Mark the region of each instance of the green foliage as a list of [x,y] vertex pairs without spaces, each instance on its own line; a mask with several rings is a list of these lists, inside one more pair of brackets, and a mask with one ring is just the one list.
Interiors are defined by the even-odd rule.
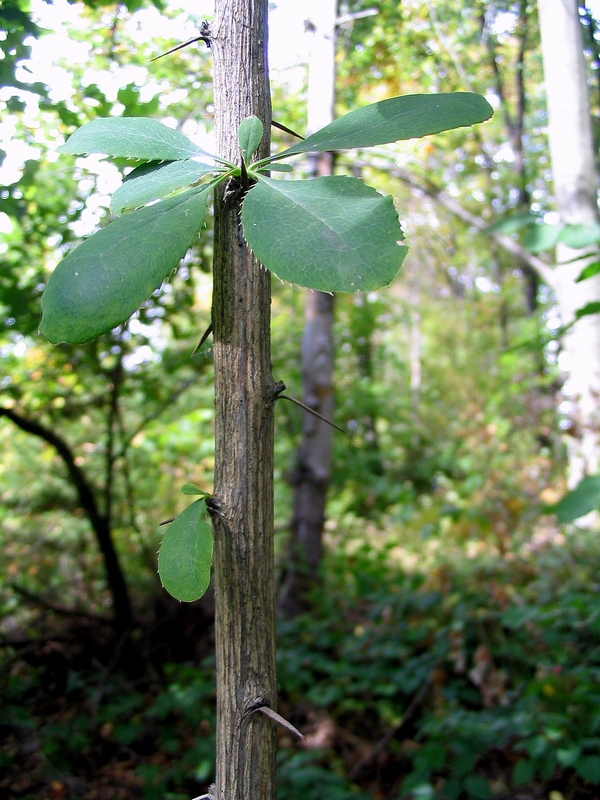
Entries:
[[[356,179],[323,178],[304,184],[279,184],[259,174],[271,161],[315,149],[344,149],[394,141],[482,121],[492,115],[491,107],[481,96],[464,93],[448,96],[414,96],[393,98],[347,115],[295,147],[254,164],[247,172],[257,183],[247,189],[243,218],[244,233],[262,263],[285,280],[328,291],[354,291],[387,285],[398,271],[406,251],[397,245],[402,236],[391,199],[385,199]],[[152,119],[137,117],[95,119],[75,132],[60,149],[70,154],[104,153],[113,157],[172,162],[207,156],[225,167],[155,165],[133,176],[114,202],[114,210],[154,200],[201,179],[212,171],[218,173],[212,182],[126,215],[98,232],[65,259],[50,278],[44,297],[41,330],[52,342],[84,342],[124,322],[179,262],[191,244],[204,216],[207,191],[222,180],[243,175],[241,169],[196,147],[188,138]],[[245,169],[262,138],[263,126],[258,118],[249,118],[240,125],[239,138]]]
[[178,190],[199,182],[214,170],[210,166],[194,161],[175,161],[164,164],[151,163],[137,168],[126,176],[122,185],[113,195],[111,201],[111,211],[115,214],[120,214],[126,209],[134,209],[161,198]]
[[80,245],[61,262],[51,277],[42,299],[42,318],[39,330],[52,342],[81,343],[101,335],[127,320],[139,306],[161,283],[177,265],[194,241],[205,216],[208,188],[203,186],[183,193],[125,215],[101,230]]
[[252,158],[262,139],[264,130],[262,123],[257,117],[253,116],[243,120],[240,124],[238,131],[238,140],[240,147],[242,157],[245,164],[249,165]]
[[[596,750],[600,731],[597,705],[600,689],[600,620],[596,607],[597,571],[590,560],[598,545],[591,539],[588,545],[576,540],[530,554],[513,552],[511,559],[486,558],[455,560],[451,566],[446,557],[408,573],[392,565],[396,557],[407,557],[412,545],[390,547],[388,557],[367,547],[351,545],[353,555],[328,558],[326,586],[316,593],[313,615],[280,623],[279,673],[283,700],[322,709],[340,726],[339,739],[332,733],[329,758],[334,770],[336,756],[350,736],[364,736],[367,729],[376,742],[390,729],[396,732],[388,747],[387,770],[396,776],[399,798],[491,798],[528,784],[559,786],[573,774],[598,786]],[[490,762],[499,767],[494,780],[490,780]],[[388,786],[386,796],[394,796],[394,786]],[[368,781],[369,767],[359,779]],[[347,770],[355,763],[349,757]]]
[[162,161],[185,160],[200,155],[208,155],[202,149],[195,145],[184,135],[151,118],[112,117],[93,120],[74,132],[59,149],[63,153],[77,155],[95,153],[102,153],[117,158],[125,158],[152,161]]
[[242,218],[245,236],[258,259],[284,281],[325,291],[365,291],[389,284],[397,273],[408,250],[398,242],[403,238],[392,199],[381,195],[372,188],[355,179],[339,176],[318,178],[310,181],[277,181],[259,175],[258,184],[248,193],[243,203]]
[[176,599],[187,602],[191,602],[201,597],[206,591],[210,581],[213,545],[211,524],[206,517],[206,499],[195,500],[169,524],[160,547],[158,562],[159,573],[163,587]]
[[556,514],[559,523],[570,523],[587,514],[600,508],[600,475],[585,476],[574,489],[566,493],[558,503],[548,509],[551,512]]
[[281,158],[296,154],[314,151],[330,151],[365,148],[406,139],[418,138],[448,130],[479,123],[489,119],[493,113],[491,106],[482,96],[466,92],[456,92],[451,94],[411,95],[390,98],[353,111],[339,118],[299,143],[278,154],[275,158]]

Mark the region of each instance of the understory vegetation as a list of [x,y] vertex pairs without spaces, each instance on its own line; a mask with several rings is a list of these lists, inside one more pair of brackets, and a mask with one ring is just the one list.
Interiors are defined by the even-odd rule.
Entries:
[[[559,227],[550,173],[546,105],[536,3],[454,0],[339,0],[335,116],[399,95],[472,90],[489,98],[496,110],[489,122],[383,148],[337,153],[330,166],[335,175],[362,180],[393,199],[409,250],[399,276],[387,289],[335,296],[331,348],[334,364],[332,465],[318,463],[327,497],[320,568],[306,580],[308,610],[292,617],[280,599],[292,566],[305,579],[293,538],[299,465],[308,416],[289,398],[305,399],[302,362],[306,294],[296,286],[272,280],[271,350],[274,385],[287,387],[273,404],[275,424],[275,565],[279,602],[277,621],[278,712],[304,735],[278,727],[278,796],[283,800],[593,800],[600,797],[600,549],[597,512],[600,478],[560,516],[556,505],[566,493],[570,443],[580,436],[574,410],[557,295],[550,287]],[[133,163],[57,155],[57,149],[77,128],[104,117],[152,117],[211,148],[214,116],[211,55],[206,39],[150,63],[175,42],[207,29],[200,18],[161,0],[43,2],[35,13],[29,0],[0,0],[1,91],[0,234],[0,798],[10,800],[188,800],[207,794],[215,778],[216,696],[213,587],[196,603],[180,603],[164,592],[157,574],[157,555],[166,527],[189,503],[181,487],[215,495],[215,391],[211,309],[214,209],[176,269],[128,321],[86,344],[52,345],[39,334],[41,296],[60,259],[96,230],[111,226],[110,199]],[[275,152],[296,144],[289,130],[307,133],[306,75],[294,65],[272,70]],[[594,126],[598,119],[599,20],[579,2]],[[47,76],[29,58],[46,36],[42,26],[54,29],[57,71]],[[308,159],[296,165],[301,177],[312,172]]]
[[[369,798],[595,798],[600,784],[600,672],[599,549],[596,537],[580,531],[560,534],[548,524],[540,535],[502,553],[486,545],[474,549],[459,545],[441,553],[437,536],[405,542],[400,527],[390,522],[383,533],[332,534],[322,585],[315,593],[312,613],[278,623],[280,712],[305,734],[299,744],[284,730],[279,743],[280,797],[302,800]],[[183,799],[206,792],[213,770],[215,677],[211,626],[204,606],[164,607],[148,625],[116,649],[109,631],[93,619],[60,617],[49,609],[31,616],[36,638],[14,643],[2,671],[2,795],[36,800],[49,797]],[[193,637],[194,654],[185,647]]]

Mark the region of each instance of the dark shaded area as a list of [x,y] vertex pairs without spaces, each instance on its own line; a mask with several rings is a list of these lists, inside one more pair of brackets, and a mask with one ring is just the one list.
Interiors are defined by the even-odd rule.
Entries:
[[[451,562],[422,562],[420,569],[400,569],[390,548],[354,547],[352,555],[325,555],[324,585],[312,595],[312,610],[293,619],[280,619],[278,635],[279,713],[302,731],[306,738],[298,744],[285,729],[279,730],[279,796],[296,800],[329,800],[413,797],[520,800],[548,798],[553,790],[566,800],[596,799],[600,777],[598,698],[600,694],[600,631],[596,601],[600,581],[596,542],[582,534],[577,538],[526,548],[501,557],[490,549],[474,559],[456,556]],[[139,618],[144,620],[126,636],[117,636],[112,626],[83,615],[60,614],[23,595],[22,602],[34,609],[25,626],[5,616],[2,626],[0,797],[31,800],[53,798],[182,800],[204,794],[213,778],[215,699],[211,596],[191,605],[178,604],[161,593]]]

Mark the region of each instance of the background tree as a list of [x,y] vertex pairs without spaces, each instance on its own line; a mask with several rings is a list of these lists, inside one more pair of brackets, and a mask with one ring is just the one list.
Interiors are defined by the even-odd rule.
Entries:
[[[303,415],[302,439],[291,475],[293,494],[289,550],[279,601],[280,607],[288,614],[298,613],[307,607],[306,593],[318,574],[321,562],[323,532],[327,494],[330,481],[333,429],[330,424],[305,411]],[[333,330],[334,294],[307,290],[305,298],[304,325],[302,348],[302,368],[303,402],[326,420],[332,421],[334,408],[333,375],[334,351]],[[317,3],[305,23],[307,34],[312,38],[308,66],[307,116],[307,136],[330,123],[334,119],[337,0]],[[333,175],[334,153],[315,153],[309,155],[309,171],[312,177]]]
[[[564,326],[571,326],[564,338],[564,347],[567,358],[568,390],[572,428],[569,440],[569,483],[574,487],[583,476],[598,473],[600,461],[600,428],[598,410],[600,394],[600,317],[595,313],[578,319],[578,312],[600,300],[600,274],[596,273],[582,281],[578,280],[585,268],[598,261],[599,251],[597,241],[600,232],[597,199],[598,182],[583,44],[582,27],[577,2],[553,3],[542,0],[538,3],[548,114],[548,132],[556,201],[561,224],[571,226],[571,239],[566,226],[564,241],[558,242],[556,250],[557,261],[550,284],[556,294]],[[582,241],[577,243],[577,232]]]

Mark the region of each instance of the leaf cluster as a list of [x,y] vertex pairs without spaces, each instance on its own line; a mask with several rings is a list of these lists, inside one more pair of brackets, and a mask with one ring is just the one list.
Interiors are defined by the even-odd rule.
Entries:
[[[241,180],[245,194],[242,212],[244,235],[259,260],[283,280],[327,291],[369,290],[389,283],[396,274],[406,253],[393,202],[355,179],[331,177],[303,183],[274,181],[264,174],[268,169],[289,171],[287,166],[277,163],[284,158],[313,150],[353,149],[413,137],[483,121],[492,114],[489,104],[479,95],[459,93],[452,95],[425,95],[394,98],[359,109],[281,153],[253,163],[249,162],[263,135],[262,123],[254,118],[242,122],[239,133],[242,162],[240,167],[206,153],[183,135],[147,118],[106,118],[93,121],[77,131],[61,149],[76,154],[99,152],[118,158],[143,159],[151,164],[134,171],[113,199],[113,212],[126,206],[136,209],[95,234],[61,262],[49,282],[42,303],[43,314],[40,329],[51,341],[81,342],[100,334],[125,321],[185,255],[203,221],[209,191],[224,180]],[[208,174],[213,176],[206,184],[201,181]],[[144,205],[164,197],[158,204]]]

